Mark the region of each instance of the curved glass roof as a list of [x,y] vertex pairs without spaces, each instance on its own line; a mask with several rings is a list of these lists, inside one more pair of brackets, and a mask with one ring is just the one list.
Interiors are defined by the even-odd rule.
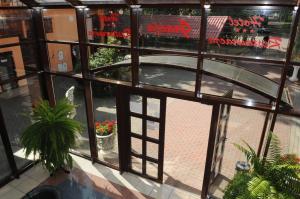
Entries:
[[[275,82],[265,77],[245,69],[240,67],[228,64],[221,62],[204,59],[203,70],[209,74],[213,74],[225,79],[232,81],[246,88],[249,88],[256,91],[257,93],[265,95],[271,98],[276,99],[278,88],[279,90],[279,85]],[[140,63],[157,64],[169,65],[176,66],[180,66],[184,68],[196,69],[197,63],[197,58],[192,57],[188,57],[173,55],[152,55],[148,56],[140,56]],[[285,87],[283,95],[281,100],[282,104],[288,107],[292,107],[292,103],[290,99],[288,90]],[[128,60],[115,64],[115,65],[128,63],[129,64]]]

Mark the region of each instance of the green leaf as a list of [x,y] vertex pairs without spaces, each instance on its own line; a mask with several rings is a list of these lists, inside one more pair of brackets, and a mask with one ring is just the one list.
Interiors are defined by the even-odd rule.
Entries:
[[77,107],[69,103],[67,99],[62,100],[58,101],[56,107],[51,107],[48,101],[42,101],[34,108],[32,116],[33,124],[26,128],[23,133],[21,137],[21,143],[24,147],[25,151],[25,155],[28,156],[30,153],[39,154],[39,159],[46,168],[52,173],[58,169],[62,167],[67,167],[72,168],[72,158],[69,154],[69,150],[75,146],[76,142],[76,138],[78,134],[82,132],[82,124],[74,119],[69,118],[70,113]]

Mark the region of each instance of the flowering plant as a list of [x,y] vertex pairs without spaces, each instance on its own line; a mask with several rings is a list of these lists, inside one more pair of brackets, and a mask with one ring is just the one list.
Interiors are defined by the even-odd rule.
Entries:
[[114,132],[116,125],[116,121],[114,120],[106,120],[102,122],[99,121],[95,122],[95,124],[96,134],[100,136],[106,136],[112,134]]

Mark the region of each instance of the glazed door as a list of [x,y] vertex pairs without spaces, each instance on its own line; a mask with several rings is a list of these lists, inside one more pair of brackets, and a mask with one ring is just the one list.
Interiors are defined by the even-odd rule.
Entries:
[[[226,104],[214,104],[211,119],[211,124],[210,128],[208,145],[206,158],[205,169],[203,184],[201,194],[201,198],[207,198],[209,187],[216,179],[220,173],[222,167],[222,163],[223,159],[227,133],[227,129],[230,113],[231,106]],[[231,98],[233,94],[233,91],[229,91],[223,96],[226,97]]]
[[[134,92],[129,89],[123,90],[121,92],[119,100],[123,98],[123,110],[118,110],[118,117],[123,117],[117,121],[126,121],[118,127],[124,129],[119,131],[120,135],[119,140],[122,140],[119,144],[122,151],[119,151],[120,157],[120,170],[131,172],[162,183],[163,175],[164,144],[165,134],[166,99],[166,97],[156,94],[143,91],[141,92]],[[122,159],[123,154],[126,158]]]
[[[226,104],[221,104],[219,108],[218,122],[216,132],[216,136],[215,140],[213,157],[211,173],[210,182],[212,184],[220,173],[222,167],[222,163],[224,154],[225,142],[226,144],[227,129],[230,113],[231,106]],[[225,96],[231,98],[233,93],[234,92],[230,91]]]

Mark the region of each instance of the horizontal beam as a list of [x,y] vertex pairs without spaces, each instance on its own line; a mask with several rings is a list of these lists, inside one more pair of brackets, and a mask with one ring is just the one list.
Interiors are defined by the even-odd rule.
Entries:
[[79,0],[65,0],[68,2],[73,6],[82,6],[83,5],[81,1]]
[[40,4],[34,0],[20,0],[21,2],[30,8],[36,7],[40,6]]

